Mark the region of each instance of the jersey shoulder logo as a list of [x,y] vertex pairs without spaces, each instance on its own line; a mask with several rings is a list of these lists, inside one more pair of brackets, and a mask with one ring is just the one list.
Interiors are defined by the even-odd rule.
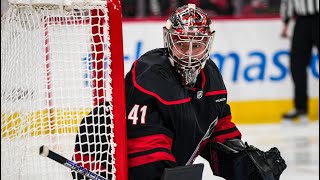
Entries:
[[201,99],[203,96],[203,91],[201,90],[202,91],[198,91],[197,94],[197,99]]

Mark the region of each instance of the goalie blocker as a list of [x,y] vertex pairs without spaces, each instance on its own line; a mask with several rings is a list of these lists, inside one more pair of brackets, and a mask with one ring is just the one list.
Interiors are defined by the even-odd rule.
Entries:
[[204,166],[203,164],[192,164],[194,165],[180,166],[173,168],[165,168],[164,172],[161,178],[161,180],[201,180]]

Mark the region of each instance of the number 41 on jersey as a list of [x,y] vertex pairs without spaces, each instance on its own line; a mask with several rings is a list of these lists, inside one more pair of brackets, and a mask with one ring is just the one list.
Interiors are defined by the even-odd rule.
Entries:
[[[134,125],[138,125],[137,124],[139,120],[141,124],[145,124],[145,119],[147,110],[147,106],[145,105],[141,107],[140,106],[140,105],[135,104],[128,115],[128,120],[132,120],[132,124]],[[139,117],[140,114],[140,119]]]

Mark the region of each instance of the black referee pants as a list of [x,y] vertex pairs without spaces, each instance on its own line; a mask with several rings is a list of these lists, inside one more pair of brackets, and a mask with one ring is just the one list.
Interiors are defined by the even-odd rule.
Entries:
[[319,14],[315,15],[309,16],[301,16],[297,17],[296,22],[294,29],[293,38],[291,43],[290,62],[290,66],[292,77],[294,84],[294,104],[296,109],[304,110],[308,111],[308,105],[307,72],[307,68],[311,61],[312,54],[312,50],[313,46],[317,47],[319,54]]

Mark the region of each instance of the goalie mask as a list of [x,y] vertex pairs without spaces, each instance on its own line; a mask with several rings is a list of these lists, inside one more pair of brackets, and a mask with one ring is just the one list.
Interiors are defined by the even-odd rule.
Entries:
[[211,46],[213,39],[214,33],[213,26],[210,19],[207,15],[202,9],[198,8],[194,4],[190,4],[180,7],[175,11],[174,11],[168,20],[166,25],[163,29],[164,35],[164,46],[168,49],[169,55],[169,59],[172,65],[178,73],[182,81],[182,85],[190,89],[194,86],[198,75],[203,67],[204,68],[206,62],[209,58],[209,54],[211,50]]

